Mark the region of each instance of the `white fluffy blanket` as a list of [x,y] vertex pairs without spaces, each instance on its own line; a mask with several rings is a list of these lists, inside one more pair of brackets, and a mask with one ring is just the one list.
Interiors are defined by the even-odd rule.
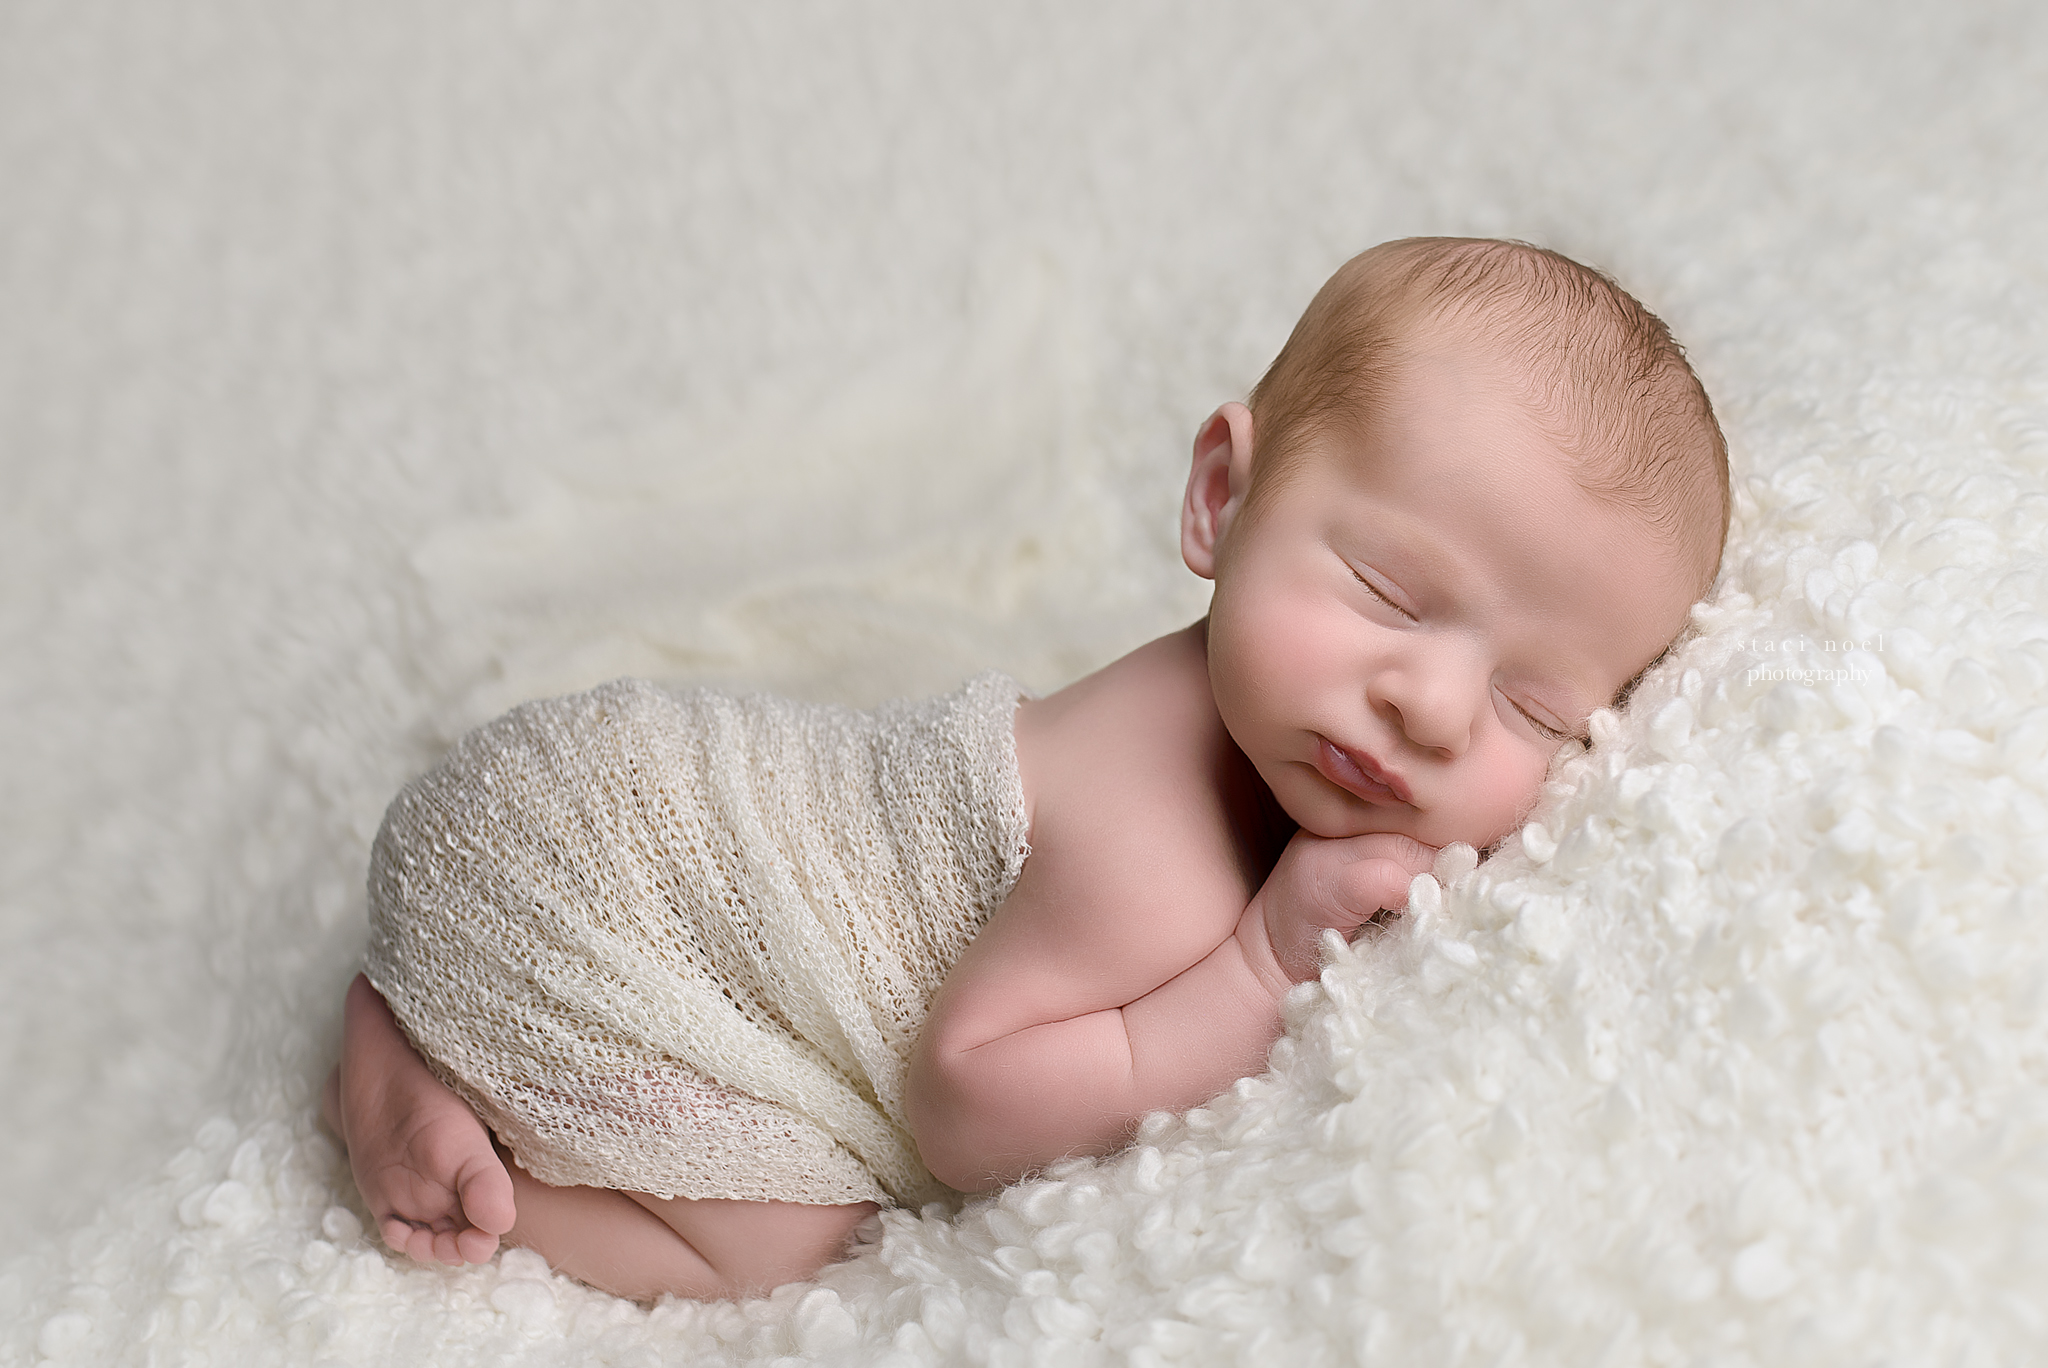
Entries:
[[[0,1097],[0,1359],[16,1363],[1699,1364],[2026,1363],[2048,1338],[2048,266],[2048,11],[2030,3],[1782,5],[1008,4],[68,4],[23,0],[0,23]],[[553,1277],[530,1255],[463,1272],[408,1267],[365,1238],[342,1165],[311,1119],[357,956],[367,842],[387,797],[465,727],[519,700],[630,672],[868,704],[998,666],[1044,689],[1196,615],[1203,599],[1171,545],[1186,440],[1210,406],[1245,391],[1318,281],[1353,249],[1421,231],[1508,234],[1546,242],[1615,271],[1686,338],[1731,430],[1740,499],[1722,585],[1694,640],[1559,782],[1523,836],[1305,992],[1271,1072],[1104,1163],[1073,1167],[952,1216],[899,1214],[856,1260],[759,1303],[637,1309]]]

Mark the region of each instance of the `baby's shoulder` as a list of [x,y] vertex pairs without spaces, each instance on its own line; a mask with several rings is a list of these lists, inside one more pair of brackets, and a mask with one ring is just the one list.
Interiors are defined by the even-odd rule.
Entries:
[[1016,718],[1018,760],[1031,817],[1032,860],[1057,864],[1085,881],[1105,878],[1112,869],[1224,888],[1233,899],[1263,878],[1243,830],[1243,784],[1256,777],[1223,726],[1210,693],[1205,650],[1197,628],[1158,639],[1056,694],[1021,705]]

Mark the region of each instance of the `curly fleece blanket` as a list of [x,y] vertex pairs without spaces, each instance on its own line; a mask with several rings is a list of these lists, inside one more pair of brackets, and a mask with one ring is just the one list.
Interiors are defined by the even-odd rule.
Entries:
[[[19,3],[0,16],[0,766],[1,1360],[101,1364],[2018,1364],[2048,1342],[2048,267],[2048,10],[2029,4],[1175,4],[327,5],[198,0],[178,5]],[[1153,1119],[1135,1147],[953,1211],[894,1213],[852,1261],[755,1303],[635,1308],[566,1282],[519,1253],[466,1272],[408,1266],[378,1248],[312,1109],[363,940],[362,869],[383,803],[464,728],[522,700],[630,673],[868,705],[998,667],[1044,690],[1201,611],[1171,539],[1187,436],[1217,401],[1243,394],[1326,272],[1371,241],[1428,231],[1525,236],[1613,270],[1686,338],[1733,438],[1739,506],[1722,580],[1692,639],[1556,779],[1528,828],[1300,992],[1270,1071],[1185,1117]]]

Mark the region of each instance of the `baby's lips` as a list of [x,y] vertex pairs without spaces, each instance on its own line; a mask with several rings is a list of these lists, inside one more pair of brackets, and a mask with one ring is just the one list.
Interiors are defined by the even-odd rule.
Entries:
[[1316,767],[1330,781],[1368,802],[1412,804],[1411,790],[1401,777],[1377,763],[1369,753],[1351,750],[1323,737]]

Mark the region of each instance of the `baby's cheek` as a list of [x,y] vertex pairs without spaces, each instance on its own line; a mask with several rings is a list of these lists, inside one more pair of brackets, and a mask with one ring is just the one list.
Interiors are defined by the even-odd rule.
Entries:
[[1547,759],[1539,763],[1534,758],[1515,756],[1503,763],[1485,787],[1485,795],[1472,814],[1476,835],[1459,835],[1448,839],[1466,841],[1483,850],[1503,838],[1519,826],[1538,798],[1548,767]]

